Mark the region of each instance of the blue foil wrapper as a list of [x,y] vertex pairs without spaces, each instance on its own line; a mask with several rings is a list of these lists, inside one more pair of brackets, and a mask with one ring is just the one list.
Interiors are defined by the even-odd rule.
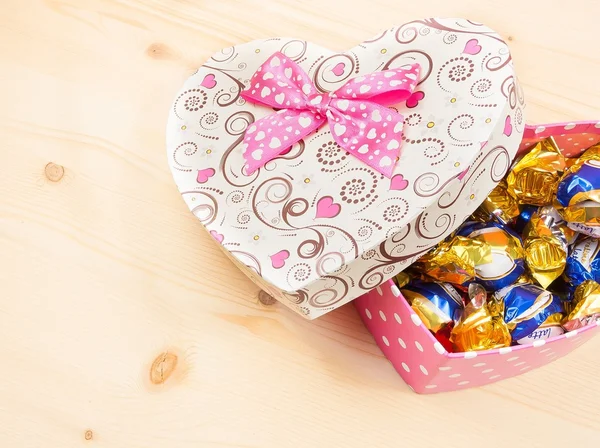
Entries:
[[535,331],[552,315],[558,313],[564,313],[564,307],[559,297],[544,289],[536,285],[530,284],[522,284],[508,286],[495,293],[496,297],[504,300],[505,311],[504,316],[505,321],[511,330],[512,341],[516,341],[529,336]]
[[571,288],[573,290],[582,283],[587,280],[593,280],[600,283],[600,240],[593,238],[585,238],[574,245],[570,255],[567,259],[565,274]]
[[578,202],[575,196],[580,193],[586,193],[595,190],[600,190],[600,167],[597,161],[589,160],[580,165],[578,169],[574,167],[572,172],[566,175],[559,183],[557,193],[557,200],[565,207]]
[[407,300],[413,309],[429,329],[436,332],[449,324],[454,324],[460,317],[464,306],[462,298],[453,286],[447,283],[431,282],[425,282],[418,280],[413,280],[408,285],[401,289],[403,295]]
[[457,231],[458,235],[482,241],[491,246],[492,262],[475,266],[476,282],[484,286],[487,290],[494,291],[513,284],[525,271],[524,253],[521,238],[514,232],[499,222],[492,221],[487,223],[473,222],[467,222]]
[[530,205],[526,205],[522,207],[521,212],[517,218],[513,227],[516,232],[522,234],[526,226],[530,221],[533,215],[539,208],[538,206]]

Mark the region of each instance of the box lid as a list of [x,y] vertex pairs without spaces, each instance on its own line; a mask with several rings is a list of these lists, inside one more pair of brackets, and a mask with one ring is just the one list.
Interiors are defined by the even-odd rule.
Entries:
[[[508,46],[491,29],[464,19],[427,19],[390,29],[346,52],[338,53],[300,39],[276,38],[251,42],[220,50],[186,81],[171,109],[167,132],[168,157],[174,178],[187,205],[221,246],[262,280],[278,298],[312,318],[355,298],[398,272],[461,224],[456,215],[469,215],[505,173],[518,146],[524,128],[523,115],[524,99],[517,83]],[[399,156],[389,179],[337,145],[327,123],[252,174],[248,174],[242,148],[245,132],[258,120],[275,112],[274,108],[245,101],[241,94],[259,67],[277,51],[296,63],[306,72],[319,92],[333,92],[352,79],[417,63],[421,70],[416,88],[408,99],[389,108],[404,117]],[[474,192],[473,168],[489,156],[501,160],[482,171],[481,191]],[[391,261],[372,275],[383,251]]]

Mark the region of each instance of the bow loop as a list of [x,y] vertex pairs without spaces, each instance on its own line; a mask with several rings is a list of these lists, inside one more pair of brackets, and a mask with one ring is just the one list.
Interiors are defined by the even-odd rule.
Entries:
[[335,92],[336,96],[344,98],[351,98],[365,100],[385,106],[389,106],[403,102],[407,100],[413,92],[418,82],[420,67],[417,63],[396,69],[378,72],[353,78]]
[[243,155],[247,163],[247,172],[252,173],[327,122],[336,143],[348,152],[385,176],[391,177],[399,153],[404,119],[402,115],[386,106],[404,102],[409,98],[418,83],[420,66],[416,64],[357,77],[349,81],[333,93],[324,93],[317,90],[307,73],[297,64],[282,53],[275,53],[256,71],[242,95],[248,101],[269,106],[280,110],[257,121],[249,127],[244,136]]

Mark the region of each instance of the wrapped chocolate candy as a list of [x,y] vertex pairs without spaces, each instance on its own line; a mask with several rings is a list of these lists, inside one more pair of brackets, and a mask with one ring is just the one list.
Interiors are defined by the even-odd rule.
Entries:
[[403,271],[398,274],[393,278],[395,282],[399,288],[402,288],[410,282],[411,278],[409,274]]
[[522,206],[519,214],[514,223],[513,228],[518,234],[522,233],[529,222],[530,222],[531,218],[538,209],[539,206],[527,205]]
[[507,191],[521,204],[528,204],[541,206],[552,204],[560,177],[565,168],[565,159],[551,137],[537,144],[513,166],[506,180],[507,184]]
[[562,213],[570,228],[590,236],[600,237],[600,147],[595,147],[587,150],[564,175],[558,186],[557,199],[564,208]]
[[512,285],[499,290],[495,294],[497,300],[504,300],[504,319],[510,330],[514,341],[518,341],[529,336],[537,329],[546,322],[549,317],[558,313],[564,313],[564,307],[559,297],[544,289],[536,285],[530,284],[521,284],[519,285]]
[[565,272],[565,276],[573,289],[588,279],[600,282],[600,241],[596,239],[588,237],[576,243],[573,247],[570,255],[567,260]]
[[408,285],[401,289],[402,294],[425,325],[434,335],[443,346],[448,350],[452,350],[449,340],[450,332],[456,322],[459,318],[464,307],[463,301],[461,296],[452,285],[447,283],[431,282],[425,282],[418,280],[412,280]]
[[492,191],[476,211],[473,215],[475,219],[484,222],[488,222],[492,217],[504,224],[508,224],[514,221],[519,216],[520,212],[516,199],[508,193],[506,181],[502,180]]
[[491,249],[491,262],[475,265],[475,275],[478,283],[482,284],[487,289],[493,291],[512,284],[525,272],[523,248],[519,236],[501,224],[496,222],[483,223],[475,222],[467,222],[458,230],[458,235],[466,237],[489,245]]
[[487,242],[472,239],[460,236],[455,236],[438,244],[434,250],[420,258],[415,265],[415,267],[437,281],[448,282],[459,285],[474,279],[475,275],[475,266],[490,263],[492,262],[491,247]]
[[592,280],[587,280],[576,288],[572,301],[568,306],[568,314],[564,319],[563,326],[565,330],[570,331],[586,326],[596,321],[600,316],[600,284]]
[[503,318],[503,303],[492,295],[488,298],[484,287],[475,283],[470,283],[468,291],[470,301],[467,304],[459,320],[451,331],[450,340],[455,350],[461,352],[499,348],[511,345],[511,336],[508,328]]
[[529,222],[525,227],[523,234],[525,257],[527,265],[532,276],[542,287],[546,288],[563,273],[567,259],[568,249],[567,237],[565,231],[570,234],[572,231],[564,226],[564,221],[557,211],[551,206],[544,206],[534,212]]
[[531,344],[538,340],[542,340],[561,335],[565,332],[561,324],[564,316],[562,313],[556,313],[551,315],[535,330],[531,334],[516,341],[516,343],[522,345]]

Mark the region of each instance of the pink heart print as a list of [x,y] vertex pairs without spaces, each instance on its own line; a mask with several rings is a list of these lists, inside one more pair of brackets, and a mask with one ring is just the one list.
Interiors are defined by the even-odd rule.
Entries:
[[222,242],[224,239],[224,235],[221,234],[214,230],[212,230],[211,229],[210,234],[217,242],[222,243]]
[[202,86],[206,88],[211,89],[215,87],[217,83],[216,84],[215,76],[212,74],[207,74],[201,83]]
[[402,174],[397,174],[392,177],[390,187],[391,190],[400,190],[398,191],[404,190],[408,187],[409,181],[405,180]]
[[513,135],[512,134],[513,128],[510,115],[508,115],[505,120],[504,133],[504,135],[509,136]]
[[208,169],[198,170],[197,178],[197,182],[201,184],[206,183],[210,177],[214,176],[216,171],[212,168],[206,168]]
[[282,268],[285,264],[285,261],[289,258],[290,254],[288,250],[282,250],[278,252],[277,253],[270,256],[273,268],[278,269]]
[[340,204],[334,203],[332,196],[323,196],[317,203],[317,207],[316,218],[333,218],[337,216],[341,212],[341,208]]
[[467,42],[463,51],[463,53],[473,55],[477,55],[482,49],[477,39],[472,39]]
[[[420,65],[414,64],[400,68],[381,71],[351,79],[333,93],[324,93],[317,90],[310,76],[295,62],[282,53],[274,53],[260,66],[251,79],[248,86],[241,94],[247,101],[279,110],[256,121],[246,130],[242,147],[243,155],[247,165],[246,173],[251,174],[297,142],[311,134],[324,124],[328,123],[333,140],[346,151],[386,177],[391,178],[401,145],[404,120],[402,115],[388,107],[406,101],[411,95],[419,81]],[[423,98],[422,94],[415,97],[415,101]]]
[[345,65],[343,62],[339,62],[332,70],[333,74],[337,76],[342,76],[344,72]]
[[418,92],[415,92],[408,98],[406,102],[406,106],[409,108],[413,108],[418,106],[420,100],[424,99],[425,95],[425,93],[421,91],[416,91]]

